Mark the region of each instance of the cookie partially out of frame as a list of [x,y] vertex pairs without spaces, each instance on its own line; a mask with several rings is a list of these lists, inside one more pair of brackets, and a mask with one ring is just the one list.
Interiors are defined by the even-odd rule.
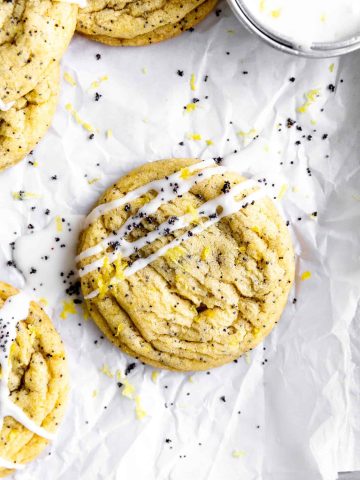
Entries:
[[[26,313],[22,321],[16,307],[11,315],[16,322],[15,338],[5,338],[10,342],[8,362],[9,373],[6,385],[2,384],[2,388],[6,387],[10,394],[7,401],[19,407],[21,414],[25,414],[28,419],[45,432],[50,435],[55,432],[63,416],[68,390],[68,373],[63,344],[49,317],[36,302],[25,300]],[[2,426],[0,424],[0,477],[4,477],[14,472],[18,468],[24,468],[26,463],[36,458],[47,445],[49,440],[33,432],[9,414],[5,417],[1,416]],[[14,303],[19,300],[18,295],[25,295],[13,287],[0,281],[0,349],[7,347],[4,338],[8,332],[8,325],[4,325],[4,308],[6,301]],[[3,467],[7,462],[14,464],[15,469]],[[6,402],[0,410],[1,415],[6,414]],[[2,373],[1,382],[4,382],[4,367],[2,363],[1,368]]]
[[13,102],[26,94],[35,88],[51,64],[59,61],[67,47],[74,32],[78,7],[77,5],[60,1],[46,0],[0,0],[0,101],[6,104]]
[[[201,161],[192,159],[172,159],[145,164],[122,178],[102,195],[96,207],[89,216],[80,238],[77,257],[82,289],[91,317],[108,338],[123,351],[153,366],[183,371],[208,369],[230,362],[254,347],[269,333],[278,321],[285,306],[294,276],[294,255],[289,232],[273,201],[260,191],[256,182],[249,182],[238,174],[213,165],[190,167]],[[148,214],[139,209],[148,209],[155,197],[166,195],[173,190],[176,194],[162,202]],[[192,230],[212,218],[215,223],[195,234]],[[189,224],[177,230],[173,228],[185,214]],[[183,182],[192,182],[190,190],[177,194],[182,189]],[[160,186],[148,188],[147,183],[162,179]],[[229,214],[229,205],[239,205],[239,210]],[[150,255],[159,253],[161,247],[162,254],[147,264]],[[134,196],[131,192],[145,185],[145,190]],[[131,248],[128,256],[124,255],[122,247]],[[213,198],[210,211],[202,211]],[[178,242],[169,249],[169,242]],[[179,243],[182,234],[185,239]]]
[[216,5],[217,0],[188,0],[182,1],[176,0],[124,1],[116,0],[112,2],[92,0],[87,8],[79,10],[77,26],[77,31],[96,41],[113,46],[141,46],[159,42],[176,36],[193,27],[209,14]]
[[53,116],[56,110],[57,102],[59,91],[59,63],[53,63],[47,71],[45,76],[35,88],[23,97],[19,98],[12,107],[7,111],[0,111],[0,171],[14,165],[25,157],[35,146],[43,136],[50,125]]

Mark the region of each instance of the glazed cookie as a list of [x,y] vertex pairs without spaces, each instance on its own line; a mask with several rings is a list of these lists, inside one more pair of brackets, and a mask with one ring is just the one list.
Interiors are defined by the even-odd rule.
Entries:
[[0,111],[0,171],[15,164],[24,158],[35,146],[45,133],[49,126],[56,109],[59,90],[59,63],[50,64],[49,70],[45,72],[45,76],[35,88],[24,96],[17,100],[12,108],[6,111]]
[[77,25],[77,31],[94,40],[113,46],[139,46],[159,42],[173,37],[193,27],[212,11],[218,0],[146,0],[130,1],[112,0],[89,0],[87,8],[79,10]]
[[59,61],[67,46],[74,32],[78,7],[76,4],[50,0],[18,0],[14,1],[0,0],[0,109],[6,109],[9,105],[35,88],[44,75],[50,64]]
[[77,260],[82,289],[90,315],[110,340],[125,352],[153,366],[183,371],[208,369],[231,361],[253,348],[272,330],[284,309],[294,276],[294,256],[289,233],[274,204],[256,182],[249,180],[214,162],[189,159],[172,159],[146,164],[125,176],[103,194],[97,205],[87,218],[79,243]]
[[0,477],[4,477],[16,470],[23,468],[26,463],[34,459],[46,446],[53,435],[63,415],[68,388],[68,376],[64,348],[60,338],[44,310],[24,293],[0,281],[0,363],[1,367],[0,390]]

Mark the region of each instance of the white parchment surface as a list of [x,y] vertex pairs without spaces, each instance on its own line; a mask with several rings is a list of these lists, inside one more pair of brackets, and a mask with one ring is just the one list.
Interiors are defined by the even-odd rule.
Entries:
[[[66,345],[71,373],[71,393],[66,417],[53,444],[39,459],[15,476],[17,480],[127,479],[132,480],[336,480],[338,471],[360,469],[360,419],[359,415],[360,353],[359,306],[360,284],[360,52],[339,60],[309,60],[288,56],[271,49],[243,30],[224,3],[193,31],[165,43],[142,48],[110,48],[76,36],[62,62],[62,74],[76,81],[76,86],[62,79],[62,93],[55,120],[46,137],[25,161],[0,175],[0,278],[47,300],[47,308]],[[125,377],[135,389],[146,417],[137,419],[135,399],[128,398],[116,374],[134,361],[114,348],[84,315],[81,303],[67,308],[66,278],[74,267],[74,253],[82,219],[105,188],[130,169],[152,159],[187,157],[224,157],[224,161],[246,175],[266,180],[290,224],[297,255],[296,283],[280,323],[264,344],[245,358],[209,373],[181,374],[161,371],[139,364]],[[89,127],[94,129],[94,139],[89,139]],[[195,99],[195,107],[185,107]]]

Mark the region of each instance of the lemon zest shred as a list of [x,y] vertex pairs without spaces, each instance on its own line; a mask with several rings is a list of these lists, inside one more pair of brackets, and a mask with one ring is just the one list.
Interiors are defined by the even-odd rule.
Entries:
[[60,318],[64,320],[66,320],[69,314],[75,314],[77,313],[75,305],[73,300],[71,299],[69,300],[63,300],[63,308],[61,313],[60,314]]
[[196,110],[197,106],[196,103],[190,103],[185,106],[185,110],[188,112],[192,112],[192,111]]
[[233,450],[232,453],[232,457],[235,458],[241,458],[245,456],[246,454],[246,452],[242,450]]
[[92,179],[90,179],[88,180],[88,184],[91,185],[92,185],[99,181],[100,179],[100,177],[96,177]]
[[194,73],[192,73],[190,79],[190,87],[192,91],[195,91],[196,89],[196,78]]
[[74,120],[86,130],[89,132],[94,132],[95,130],[90,124],[82,119],[77,111],[76,111],[71,103],[67,103],[65,106],[66,110],[73,116]]
[[186,251],[183,247],[179,246],[176,246],[172,248],[168,249],[164,256],[170,260],[174,261],[175,262],[179,260],[186,252]]
[[102,367],[100,368],[100,372],[102,372],[102,373],[110,378],[114,378],[114,375],[110,369],[108,365],[109,364],[104,363]]
[[105,296],[108,290],[108,286],[104,281],[101,275],[99,275],[97,279],[97,285],[99,293],[99,299],[102,300]]
[[139,420],[141,420],[147,416],[147,413],[143,408],[141,404],[141,399],[140,395],[137,395],[135,398],[135,408],[136,418]]
[[91,83],[90,88],[98,88],[102,82],[107,81],[109,79],[108,75],[104,75],[100,77],[99,80],[96,80]]
[[206,317],[211,318],[215,318],[216,314],[216,312],[214,310],[208,309],[203,312]]
[[55,220],[56,226],[56,231],[60,233],[60,231],[61,233],[63,229],[63,225],[62,218],[60,216],[56,216]]
[[255,136],[257,134],[257,130],[254,128],[252,128],[248,131],[242,131],[242,130],[238,132],[238,134],[239,136],[244,138],[245,137]]
[[76,86],[77,84],[75,80],[69,72],[64,72],[64,80],[72,86]]
[[119,280],[124,280],[125,278],[125,270],[128,266],[128,263],[122,259],[121,255],[120,255],[116,258],[115,263],[115,278]]
[[297,108],[298,113],[306,113],[311,105],[316,101],[320,94],[320,89],[312,89],[305,93],[305,96],[306,100],[302,105]]
[[201,260],[204,261],[208,258],[211,252],[211,250],[209,246],[205,246],[207,247],[204,247],[200,255]]
[[159,374],[160,373],[156,370],[153,370],[151,376],[151,380],[152,378],[153,383],[157,383],[158,378]]
[[251,331],[252,335],[255,337],[257,337],[259,334],[261,330],[257,327],[254,326]]
[[288,185],[287,184],[283,184],[281,187],[279,192],[277,196],[277,199],[280,200],[284,197],[288,189]]
[[27,329],[30,333],[31,334],[31,338],[34,339],[37,331],[37,329],[34,325],[28,324],[27,327]]
[[140,395],[136,395],[136,390],[134,385],[133,385],[125,378],[120,370],[117,370],[116,373],[117,380],[123,383],[122,396],[126,397],[135,401],[135,409],[136,419],[141,420],[147,416],[147,412],[143,408],[141,404],[141,399]]
[[234,337],[230,339],[229,345],[233,347],[238,346],[240,342],[239,343],[239,338],[236,336],[232,336]]
[[188,134],[188,139],[190,140],[199,141],[203,138],[202,137],[200,134],[196,133],[191,133],[193,134]]
[[190,168],[184,167],[180,172],[180,178],[182,179],[186,179],[190,178],[193,174],[189,169]]
[[272,10],[271,12],[271,16],[274,18],[279,18],[281,14],[281,9],[275,9],[277,10]]
[[307,280],[311,278],[311,273],[310,271],[306,271],[302,273],[300,279],[301,277],[302,282],[303,281]]
[[142,345],[142,348],[144,352],[148,353],[152,351],[152,349],[150,345],[146,343]]
[[188,205],[186,209],[185,213],[191,216],[193,220],[199,218],[199,214],[197,210],[192,205]]
[[115,336],[119,336],[120,334],[124,329],[125,328],[123,324],[119,324],[117,328]]
[[41,198],[41,196],[42,195],[31,192],[28,192],[20,190],[21,191],[16,192],[12,192],[12,195],[13,199],[17,200],[21,200],[34,199]]
[[122,381],[122,382],[124,385],[124,387],[122,391],[122,395],[128,398],[132,399],[134,398],[135,388],[127,379],[123,378]]

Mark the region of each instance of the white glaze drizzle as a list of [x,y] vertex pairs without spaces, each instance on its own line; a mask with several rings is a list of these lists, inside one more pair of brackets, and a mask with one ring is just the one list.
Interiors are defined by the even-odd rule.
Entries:
[[0,468],[13,469],[22,470],[25,466],[24,464],[20,464],[9,461],[0,457]]
[[15,101],[12,101],[7,103],[3,102],[0,98],[0,111],[4,111],[5,112],[11,109],[15,103]]
[[[181,171],[168,177],[165,182],[163,179],[148,183],[144,187],[142,195],[152,190],[158,190],[158,195],[151,200],[138,210],[137,214],[128,218],[121,228],[96,245],[85,250],[76,257],[76,261],[78,261],[101,252],[114,242],[129,234],[135,227],[137,223],[136,221],[152,214],[157,211],[162,204],[167,203],[186,193],[196,184],[217,174],[223,174],[228,170],[224,167],[220,167],[216,166],[212,163],[213,168],[201,171],[187,180],[181,180]],[[125,196],[129,202],[129,196],[132,192]]]
[[[233,214],[266,195],[265,190],[259,190],[240,200],[236,200],[235,197],[245,190],[256,187],[256,182],[250,180],[236,185],[231,188],[230,192],[222,194],[199,207],[196,212],[199,216],[208,218],[208,220],[198,225],[189,231],[165,245],[152,254],[145,258],[136,260],[133,264],[125,269],[123,273],[125,278],[134,274],[165,254],[169,250],[177,246],[195,235],[199,234],[225,217]],[[164,222],[157,231],[150,232],[147,236],[124,246],[125,255],[128,256],[135,252],[134,248],[140,248],[149,241],[151,243],[157,239],[162,233],[158,231],[167,223]],[[189,225],[191,215],[183,215],[174,226],[167,224],[167,228],[172,228],[172,231]],[[89,269],[84,273],[80,273],[83,275],[91,271],[96,269],[103,264],[103,259],[100,259],[101,264],[99,266],[97,261],[92,264],[88,265]],[[85,297],[87,299],[95,298],[100,292],[97,288]],[[111,263],[119,256],[119,252],[114,252],[108,257]],[[111,286],[121,281],[114,276],[110,282]],[[221,212],[217,213],[220,207]]]
[[[144,195],[152,190],[160,192],[162,187],[163,188],[167,186],[171,187],[170,183],[181,182],[181,188],[184,193],[190,189],[193,184],[193,180],[185,181],[181,178],[182,169],[167,177],[166,178],[167,182],[165,183],[163,179],[152,181],[132,191],[120,198],[104,204],[99,205],[92,210],[85,220],[84,225],[84,229],[88,227],[88,226],[101,216],[110,211],[120,207]],[[190,172],[203,169],[207,167],[213,167],[217,164],[212,160],[205,160],[207,161],[202,161],[184,168],[186,168]],[[75,260],[79,260],[86,257],[81,256],[86,252],[82,252]],[[172,187],[165,192],[168,194],[172,192]],[[174,196],[174,198],[180,193],[180,189]]]
[[[167,235],[177,230],[190,226],[194,218],[203,218],[216,214],[216,207],[214,211],[214,205],[215,201],[221,201],[224,196],[229,194],[224,194],[203,204],[191,213],[178,217],[174,216],[164,222],[155,229],[137,240],[132,242],[128,242],[123,238],[129,231],[127,228],[119,230],[119,236],[116,238],[120,238],[119,244],[114,252],[95,261],[79,269],[79,276],[82,277],[89,273],[102,267],[106,256],[111,264],[120,256],[125,258],[129,257],[145,246],[152,243],[162,236]],[[254,188],[257,184],[252,180],[248,180],[236,186],[237,193],[249,189]],[[133,228],[133,221],[137,216],[130,217],[126,223]]]
[[[12,344],[17,336],[17,326],[19,322],[26,319],[29,313],[31,299],[24,293],[23,292],[10,297],[6,300],[0,311],[0,363],[1,367],[0,390],[0,431],[2,428],[5,416],[11,416],[29,430],[42,437],[48,439],[52,439],[54,435],[38,425],[26,415],[24,411],[11,401],[9,387],[9,379],[11,368],[9,363],[10,351]],[[4,459],[0,458],[0,467],[17,469],[22,468],[22,466]]]

